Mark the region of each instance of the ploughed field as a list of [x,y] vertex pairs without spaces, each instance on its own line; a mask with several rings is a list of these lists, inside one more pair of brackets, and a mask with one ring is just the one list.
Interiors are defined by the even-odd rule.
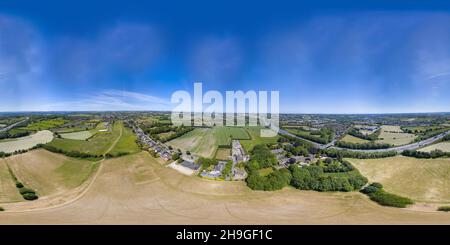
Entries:
[[[0,223],[5,224],[152,224],[384,224],[450,224],[450,214],[439,212],[423,212],[379,206],[371,201],[364,195],[357,192],[341,193],[324,193],[308,191],[301,191],[291,188],[270,192],[252,191],[242,182],[211,181],[193,176],[186,176],[168,168],[156,159],[152,158],[146,151],[136,154],[107,160],[101,163],[101,167],[89,186],[74,200],[54,208],[42,199],[24,204],[40,209],[36,211],[19,212],[27,207],[11,203],[0,203],[6,210],[0,214]],[[33,151],[24,154],[37,154]]]

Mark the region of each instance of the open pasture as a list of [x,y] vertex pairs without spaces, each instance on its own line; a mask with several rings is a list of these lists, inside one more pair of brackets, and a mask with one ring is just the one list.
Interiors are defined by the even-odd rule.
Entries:
[[133,131],[129,128],[127,127],[123,127],[123,131],[121,136],[119,140],[111,150],[109,153],[113,155],[115,154],[124,153],[131,154],[139,152],[140,150],[139,146],[136,143],[137,138]]
[[102,155],[106,153],[112,145],[120,136],[123,126],[121,123],[115,123],[112,128],[112,131],[98,132],[92,137],[87,140],[62,139],[57,138],[50,142],[49,145],[67,151],[74,151],[93,154]]
[[259,144],[265,144],[276,143],[280,136],[278,134],[274,137],[261,137],[261,134],[260,134],[262,127],[245,127],[245,129],[248,133],[250,135],[250,139],[248,140],[240,140],[240,142],[242,146],[247,153],[251,151],[253,147]]
[[375,142],[380,143],[384,143],[391,144],[395,146],[404,145],[413,142],[416,137],[414,134],[405,133],[400,127],[401,126],[393,126],[383,125],[381,128],[381,132],[378,138],[380,138]]
[[60,118],[55,118],[57,119],[41,120],[43,121],[34,122],[23,128],[23,129],[28,130],[35,131],[46,130],[54,128],[62,125],[68,122],[67,120]]
[[78,132],[66,133],[60,134],[62,138],[67,139],[80,140],[84,140],[90,138],[92,135],[93,134],[89,131],[80,131]]
[[355,143],[367,143],[371,141],[363,139],[356,137],[355,137],[351,135],[348,134],[344,136],[344,137],[340,140],[344,142]]

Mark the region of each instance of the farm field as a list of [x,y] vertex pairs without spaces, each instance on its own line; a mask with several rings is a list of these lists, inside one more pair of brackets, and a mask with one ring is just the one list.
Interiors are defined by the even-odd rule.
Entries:
[[84,140],[90,138],[92,135],[93,134],[89,131],[80,131],[78,132],[66,133],[60,134],[62,138],[66,139],[79,140]]
[[441,158],[439,159],[419,159],[400,156],[380,159],[348,159],[358,170],[372,182],[378,182],[382,183],[387,191],[413,199],[422,202],[437,202],[446,203],[450,202],[450,159]]
[[45,120],[29,124],[27,127],[22,128],[22,129],[34,131],[46,130],[57,127],[64,124],[68,122],[67,120],[60,118],[55,119]]
[[262,144],[276,143],[279,137],[278,135],[274,137],[261,137],[260,134],[261,127],[245,127],[246,131],[247,131],[251,138],[250,140],[240,140],[240,142],[242,146],[247,153],[251,151],[255,145]]
[[63,139],[56,138],[48,144],[51,146],[68,151],[75,151],[94,154],[99,155],[105,154],[110,147],[114,142],[119,137],[123,127],[122,123],[115,123],[112,128],[112,131],[99,132],[94,136],[87,141],[83,140]]
[[430,152],[434,150],[440,150],[444,152],[450,152],[450,142],[448,141],[446,142],[442,142],[435,144],[427,146],[419,150],[419,151],[426,152]]
[[139,152],[140,150],[139,146],[136,143],[137,138],[134,133],[131,129],[122,125],[123,129],[122,135],[117,144],[113,147],[109,153],[111,154],[126,153],[131,154]]
[[194,154],[204,157],[212,158],[216,150],[218,145],[216,140],[213,134],[213,130],[210,128],[197,128],[175,139],[166,143],[176,149],[180,149],[184,151],[189,151]]
[[214,155],[219,145],[229,145],[231,142],[231,138],[236,139],[250,139],[249,135],[244,128],[232,127],[225,127],[217,126],[219,127],[207,128],[197,128],[189,132],[184,135],[173,140],[167,143],[176,149],[178,148],[185,151],[189,151],[200,156],[212,158]]
[[399,126],[393,126],[383,125],[381,128],[381,132],[379,136],[379,140],[376,140],[377,143],[383,143],[392,144],[395,146],[404,145],[413,142],[416,136],[413,134],[406,133],[401,130]]
[[356,137],[355,137],[351,135],[348,134],[344,136],[344,137],[340,140],[344,142],[355,143],[367,143],[371,141],[363,139]]
[[14,204],[1,204],[7,210],[1,214],[0,223],[5,224],[126,224],[419,224],[450,224],[450,214],[435,212],[420,212],[379,206],[370,201],[367,197],[357,192],[343,193],[325,193],[295,190],[291,188],[270,192],[252,191],[242,182],[212,181],[184,175],[162,165],[145,152],[104,161],[98,175],[86,193],[76,200],[66,205],[33,212],[7,212],[24,208]]
[[15,202],[20,201],[24,200],[23,199],[15,185],[13,178],[9,172],[8,167],[5,161],[4,160],[0,160],[0,203]]
[[215,159],[222,160],[228,160],[231,155],[231,149],[227,148],[221,148],[219,147],[216,152]]
[[31,148],[39,144],[45,144],[53,140],[53,133],[47,130],[43,130],[31,135],[14,139],[1,140],[0,143],[0,152],[11,153],[18,150],[26,150]]
[[14,156],[1,160],[3,165],[8,164],[11,168],[18,179],[27,186],[35,190],[41,196],[46,196],[67,191],[80,185],[89,177],[96,168],[97,164],[84,160],[69,158],[60,154],[52,153],[42,149],[37,149],[26,154],[22,154]]

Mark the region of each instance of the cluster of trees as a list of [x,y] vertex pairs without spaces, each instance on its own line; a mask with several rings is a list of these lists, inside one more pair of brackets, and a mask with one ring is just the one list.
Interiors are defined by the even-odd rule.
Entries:
[[375,141],[379,136],[381,132],[381,129],[376,130],[374,133],[366,135],[366,134],[361,133],[358,129],[354,128],[352,128],[348,133],[348,134],[353,136],[359,138],[371,141]]
[[288,185],[291,181],[292,176],[289,170],[285,169],[281,169],[279,170],[275,170],[267,176],[262,176],[256,171],[251,171],[248,176],[246,180],[247,184],[251,189],[256,190],[263,190],[268,191],[279,190]]
[[268,191],[273,190],[277,190],[281,189],[289,184],[291,179],[291,174],[287,169],[275,170],[267,176],[262,176],[259,172],[260,169],[272,167],[277,164],[277,160],[275,156],[266,145],[256,145],[251,152],[250,161],[245,165],[248,175],[246,182],[249,187],[254,190],[264,190]]
[[302,167],[295,165],[291,165],[289,168],[292,174],[291,185],[299,189],[304,190],[327,191],[348,191],[359,190],[369,181],[356,170],[340,173],[325,173],[322,167],[318,165],[313,165]]
[[[301,147],[307,149],[308,152],[312,154],[316,154],[318,151],[318,149],[311,143],[307,141],[290,136],[284,135],[282,136],[280,136],[278,140],[279,143],[285,143],[289,142],[292,146],[297,147]],[[299,148],[298,149],[299,151],[303,151]],[[294,155],[297,155],[293,153],[291,153]],[[300,155],[302,154],[297,154]]]
[[385,206],[389,206],[401,208],[405,208],[405,207],[414,203],[411,199],[404,197],[403,197],[384,191],[382,184],[378,183],[372,183],[361,190],[361,192],[367,195],[368,195],[371,200],[376,202],[381,205]]
[[[193,130],[195,128],[191,127],[181,126],[177,127],[173,126],[165,125],[146,130],[146,133],[150,135],[149,136],[155,140],[157,140],[163,142],[163,143],[171,140],[181,136]],[[169,132],[172,131],[175,133],[164,137],[161,137],[157,134]]]
[[181,153],[179,152],[175,152],[172,156],[172,160],[179,160],[181,157]]
[[331,141],[331,137],[325,136],[324,138],[323,135],[314,135],[308,132],[297,131],[292,133],[298,136],[314,142],[322,144],[326,144],[330,142]]
[[430,152],[425,152],[413,150],[405,150],[401,153],[403,156],[419,158],[424,158],[428,159],[432,158],[449,157],[450,157],[450,152],[444,152],[440,150],[434,150]]
[[309,155],[309,152],[307,148],[302,145],[295,146],[291,145],[285,145],[283,148],[288,154],[298,156],[305,156],[305,157]]
[[397,155],[397,151],[376,152],[358,152],[345,150],[331,149],[326,149],[321,151],[329,157],[341,159],[344,158],[351,158],[366,159],[379,158],[383,158],[395,156]]
[[433,137],[445,132],[449,130],[449,128],[445,128],[435,129],[429,128],[419,133],[415,140],[417,142]]
[[103,157],[103,155],[100,155],[82,152],[74,151],[68,151],[48,145],[44,144],[39,144],[38,147],[41,147],[47,150],[52,152],[61,154],[65,155],[69,157],[80,158],[84,159],[89,158],[97,159]]
[[197,160],[197,163],[201,165],[201,170],[204,170],[211,166],[216,164],[217,162],[217,160],[215,159],[213,159],[201,157]]
[[17,132],[13,134],[10,131],[6,132],[0,133],[0,139],[13,138],[17,138],[27,136],[31,134],[31,132],[29,131],[23,131]]
[[124,156],[129,154],[129,152],[119,152],[115,153],[107,153],[105,154],[105,158],[109,159],[110,158],[114,158]]
[[224,178],[225,179],[229,177],[230,177],[233,164],[233,161],[229,160],[225,165],[223,170],[222,171],[222,175]]
[[343,148],[354,149],[365,149],[363,150],[370,149],[386,149],[392,147],[393,145],[385,143],[376,143],[372,142],[362,143],[357,143],[342,141],[338,141],[336,144],[336,146]]
[[323,170],[323,172],[328,173],[347,172],[354,170],[354,168],[348,161],[342,160],[336,160],[331,158],[327,158],[323,161],[319,161],[318,164]]

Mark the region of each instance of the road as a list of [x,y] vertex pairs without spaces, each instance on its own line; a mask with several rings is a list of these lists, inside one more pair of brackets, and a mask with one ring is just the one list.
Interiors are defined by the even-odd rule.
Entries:
[[27,118],[23,120],[10,125],[4,128],[0,129],[0,133],[3,132],[8,131],[16,126],[21,124],[22,123],[27,121],[28,120],[29,120],[28,116]]
[[301,137],[288,132],[285,130],[280,129],[279,134],[287,135],[293,137],[304,140],[311,143],[316,147],[320,149],[325,149],[330,148],[335,149],[352,151],[359,152],[383,152],[394,151],[401,152],[405,150],[415,150],[424,146],[429,145],[437,141],[450,134],[450,131],[445,132],[433,137],[426,139],[422,141],[400,146],[384,149],[363,150],[359,149],[350,149],[333,146],[337,140],[336,139],[331,142],[327,144],[319,144],[319,143],[308,140]]

